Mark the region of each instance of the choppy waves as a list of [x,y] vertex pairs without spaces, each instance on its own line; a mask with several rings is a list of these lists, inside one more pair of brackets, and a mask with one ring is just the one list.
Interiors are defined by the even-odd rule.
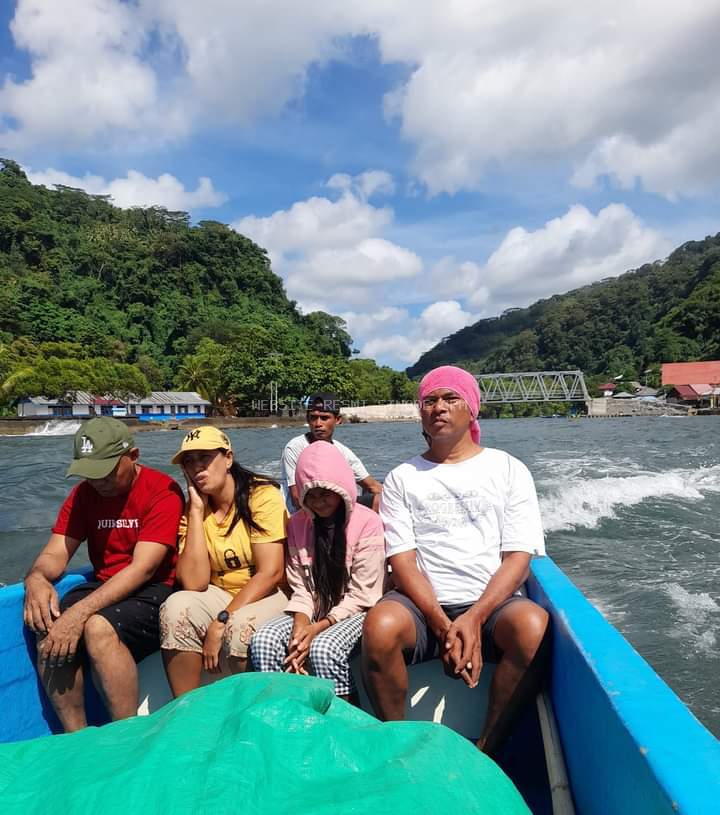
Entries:
[[596,528],[602,520],[614,518],[620,508],[636,506],[646,500],[673,498],[688,502],[701,501],[707,492],[720,492],[720,465],[694,469],[676,469],[657,473],[647,472],[622,476],[607,476],[603,478],[570,478],[560,485],[556,482],[546,482],[540,501],[545,528],[547,532],[580,528]]

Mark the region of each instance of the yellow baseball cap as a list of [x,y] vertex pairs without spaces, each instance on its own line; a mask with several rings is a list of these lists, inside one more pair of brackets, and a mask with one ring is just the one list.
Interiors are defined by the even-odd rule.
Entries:
[[222,449],[230,451],[232,450],[231,442],[226,434],[217,428],[212,426],[203,426],[194,429],[187,433],[184,438],[180,448],[171,461],[172,464],[179,464],[183,455],[187,452],[192,451],[204,451]]

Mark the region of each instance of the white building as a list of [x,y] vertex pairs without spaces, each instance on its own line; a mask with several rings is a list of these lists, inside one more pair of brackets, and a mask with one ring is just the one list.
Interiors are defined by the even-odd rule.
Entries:
[[127,401],[108,396],[99,397],[82,390],[68,395],[63,399],[50,399],[40,396],[28,397],[19,402],[17,408],[18,416],[24,418],[59,418],[66,417],[89,418],[102,415],[137,418],[142,421],[153,421],[206,418],[211,403],[203,398],[196,392],[152,392],[148,397],[130,397]]

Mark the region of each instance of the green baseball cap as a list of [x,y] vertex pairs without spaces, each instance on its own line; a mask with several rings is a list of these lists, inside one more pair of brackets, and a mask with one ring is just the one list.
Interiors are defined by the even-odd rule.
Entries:
[[74,439],[74,453],[73,460],[66,473],[66,477],[75,476],[93,479],[101,479],[110,474],[121,457],[129,451],[134,445],[133,437],[128,428],[122,421],[109,417],[98,417],[85,422],[76,433]]

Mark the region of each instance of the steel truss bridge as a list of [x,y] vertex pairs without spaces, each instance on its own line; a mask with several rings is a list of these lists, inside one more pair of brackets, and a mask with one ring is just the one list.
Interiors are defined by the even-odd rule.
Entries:
[[583,372],[579,370],[570,371],[552,371],[481,374],[476,376],[481,391],[483,404],[525,402],[589,401],[590,397],[585,382]]

